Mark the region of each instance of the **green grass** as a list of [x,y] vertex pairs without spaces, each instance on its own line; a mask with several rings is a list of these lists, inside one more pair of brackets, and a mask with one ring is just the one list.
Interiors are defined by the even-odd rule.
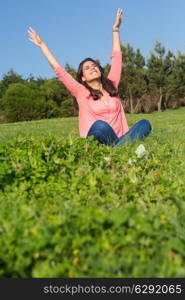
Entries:
[[[129,126],[144,118],[150,120],[153,128],[152,133],[144,140],[131,145],[125,145],[115,149],[105,146],[97,147],[96,142],[79,138],[77,118],[56,119],[16,123],[0,125],[0,136],[1,140],[0,151],[0,273],[0,277],[181,277],[185,277],[185,171],[185,141],[184,137],[185,125],[185,107],[181,109],[149,114],[127,115]],[[134,151],[140,143],[144,144],[147,153],[139,159]]]
[[48,137],[48,135],[58,137],[72,135],[78,136],[78,127],[77,118],[66,118],[58,119],[60,118],[56,118],[54,119],[47,119],[36,121],[19,122],[15,123],[1,124],[0,127],[0,135],[1,143],[3,143],[10,140],[15,139],[19,136],[24,136],[29,138],[33,136],[39,139],[39,138]]
[[[71,117],[73,118],[51,119],[47,119],[36,121],[21,122],[4,124],[0,124],[0,137],[1,143],[14,139],[23,134],[25,137],[29,137],[33,136],[39,138],[46,137],[49,135],[57,137],[72,135],[73,136],[79,136],[78,126],[78,122],[77,118]],[[154,129],[154,133],[163,140],[167,137],[172,139],[176,137],[176,133],[179,133],[178,138],[179,141],[183,140],[183,132],[185,125],[185,117],[184,119],[185,112],[185,108],[174,110],[168,110],[160,113],[156,112],[149,114],[132,114],[134,115],[127,114],[127,117],[129,125],[130,126],[134,125],[134,123],[142,119],[147,119],[151,122]]]

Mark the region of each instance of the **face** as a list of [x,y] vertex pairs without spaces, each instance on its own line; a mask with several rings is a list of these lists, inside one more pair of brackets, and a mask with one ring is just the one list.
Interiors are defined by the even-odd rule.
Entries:
[[82,69],[83,73],[82,80],[88,82],[92,81],[93,80],[101,78],[101,73],[97,65],[92,61],[86,61],[83,65]]

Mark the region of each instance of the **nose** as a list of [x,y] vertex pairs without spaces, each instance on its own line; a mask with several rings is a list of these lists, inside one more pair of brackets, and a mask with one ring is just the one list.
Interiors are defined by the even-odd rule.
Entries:
[[96,71],[96,67],[94,66],[93,65],[90,69],[90,72]]

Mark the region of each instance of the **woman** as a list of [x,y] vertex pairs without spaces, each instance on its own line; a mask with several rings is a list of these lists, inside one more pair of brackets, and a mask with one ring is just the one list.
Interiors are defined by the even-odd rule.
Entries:
[[151,130],[151,126],[148,120],[142,120],[137,123],[129,130],[124,111],[118,93],[118,85],[120,80],[122,65],[122,55],[119,37],[119,28],[123,17],[121,9],[118,9],[113,29],[112,52],[112,62],[110,71],[106,79],[102,67],[94,60],[90,58],[87,58],[80,63],[77,74],[77,80],[74,79],[59,63],[52,54],[45,43],[41,39],[39,35],[30,27],[28,31],[30,41],[39,46],[48,61],[61,81],[76,99],[79,107],[79,124],[80,136],[85,138],[91,136],[100,143],[116,147],[122,145],[128,140],[141,139],[149,134]]

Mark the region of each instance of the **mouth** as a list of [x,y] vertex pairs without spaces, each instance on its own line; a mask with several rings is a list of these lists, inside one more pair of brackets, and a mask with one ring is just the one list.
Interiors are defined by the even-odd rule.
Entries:
[[89,74],[97,73],[97,71],[93,71]]

